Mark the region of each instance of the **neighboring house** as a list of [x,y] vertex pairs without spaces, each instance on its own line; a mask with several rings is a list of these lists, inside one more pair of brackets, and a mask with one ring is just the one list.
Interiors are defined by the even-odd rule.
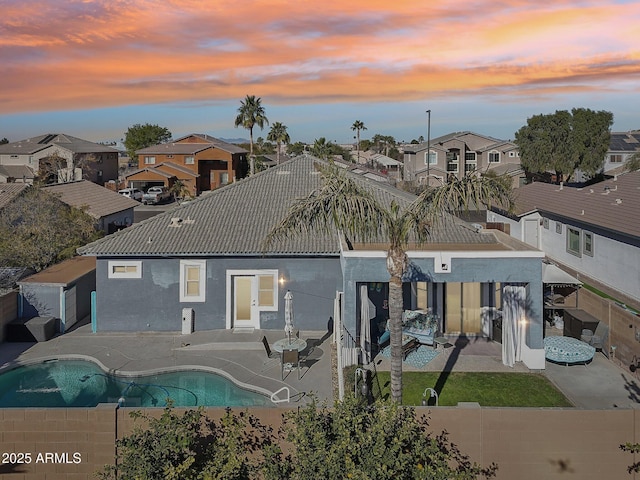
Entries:
[[66,134],[55,133],[48,134],[0,145],[0,166],[27,166],[33,172],[37,173],[43,169],[49,170],[54,181],[64,181],[84,179],[102,185],[106,182],[118,179],[118,150],[110,147],[74,137]]
[[96,227],[108,234],[112,233],[133,223],[134,215],[134,208],[141,203],[88,181],[79,181],[42,187],[43,191],[56,195],[61,201],[73,207],[84,210],[91,216],[96,219]]
[[[150,186],[163,185],[170,188],[170,181],[162,175],[169,173],[184,182],[186,180],[194,196],[202,192],[212,190],[242,178],[247,170],[247,151],[238,146],[204,134],[190,134],[174,141],[137,150],[139,170],[130,174],[126,178],[129,186],[146,189]],[[189,176],[181,178],[177,172],[189,171]],[[163,174],[155,174],[155,170],[162,170]]]
[[606,156],[603,168],[603,172],[608,175],[623,173],[625,163],[635,154],[640,154],[640,130],[626,132],[611,132],[610,146]]
[[192,197],[196,196],[198,192],[197,188],[199,175],[185,168],[170,162],[166,162],[153,166],[151,166],[136,170],[130,173],[125,177],[127,186],[138,188],[144,191],[153,186],[166,186],[170,190],[177,181],[181,182]]
[[384,173],[371,168],[369,168],[362,164],[356,164],[348,162],[341,158],[334,158],[333,160],[334,164],[349,171],[354,174],[359,175],[374,181],[387,183],[391,183],[391,179],[388,175]]
[[5,184],[0,184],[0,210],[6,206],[15,198],[22,193],[25,189],[30,188],[30,184],[18,183],[9,183]]
[[478,171],[482,173],[493,170],[497,173],[506,173],[506,165],[513,165],[515,169],[508,168],[514,178],[514,186],[518,186],[521,182],[520,177],[524,178],[524,172],[519,168],[520,164],[519,151],[515,143],[465,131],[450,134],[432,139],[430,141],[404,146],[404,181],[415,181],[420,184],[441,185],[451,174],[459,178],[471,171]]
[[[353,339],[361,335],[360,306],[364,290],[378,311],[370,326],[375,333],[388,317],[388,275],[383,243],[363,244],[343,239],[336,233],[293,236],[265,250],[263,242],[271,228],[281,220],[296,199],[307,196],[320,185],[321,178],[316,167],[327,163],[305,154],[205,195],[191,202],[80,248],[79,254],[97,257],[95,328],[99,331],[182,331],[218,329],[284,329],[284,294],[292,291],[296,327],[305,330],[325,330],[333,320],[336,297],[342,299],[340,314],[345,327]],[[544,368],[542,309],[542,254],[498,231],[479,230],[447,215],[448,222],[431,232],[430,243],[408,250],[411,266],[405,280],[405,308],[431,308],[439,317],[442,332],[491,337],[493,315],[504,304],[519,301],[516,309],[503,309],[506,317],[519,310],[517,328],[523,328],[522,360],[531,368]],[[387,185],[355,175],[351,176],[387,205],[394,201],[404,206],[416,197]]]
[[95,258],[78,256],[64,261],[32,275],[17,282],[19,287],[18,308],[18,317],[26,319],[37,317],[46,317],[50,316],[58,319],[57,331],[63,333],[79,321],[91,315],[91,292],[95,290],[96,266]]
[[33,184],[35,173],[29,166],[23,165],[0,165],[0,183],[16,183]]
[[590,279],[589,283],[604,286],[627,297],[640,305],[640,209],[640,172],[632,172],[583,188],[576,188],[539,182],[526,185],[518,190],[517,209],[512,216],[496,208],[487,212],[487,222],[508,224],[512,236],[544,251],[551,260],[579,274],[579,279]]

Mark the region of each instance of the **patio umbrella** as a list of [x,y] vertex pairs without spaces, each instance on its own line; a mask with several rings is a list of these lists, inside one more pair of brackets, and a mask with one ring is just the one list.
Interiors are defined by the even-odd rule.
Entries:
[[502,358],[503,364],[513,368],[515,361],[521,361],[522,344],[524,341],[524,325],[520,324],[524,316],[524,307],[526,295],[525,287],[516,285],[506,285],[503,290],[503,303]]
[[361,319],[360,338],[360,345],[362,353],[362,361],[364,365],[370,364],[371,348],[371,335],[370,320],[376,316],[376,311],[375,307],[369,299],[367,292],[367,285],[362,285],[360,289],[361,303],[360,315]]
[[288,290],[284,297],[285,301],[285,325],[284,330],[289,340],[289,343],[291,343],[291,336],[294,331],[293,316],[293,294]]

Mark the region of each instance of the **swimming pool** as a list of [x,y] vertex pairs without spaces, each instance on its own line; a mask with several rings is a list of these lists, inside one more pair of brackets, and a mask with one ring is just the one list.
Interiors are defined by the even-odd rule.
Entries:
[[106,374],[100,367],[92,362],[83,360],[54,360],[15,368],[0,374],[0,407],[93,407],[100,403],[118,403],[123,406],[156,407],[165,407],[169,397],[175,406],[187,407],[192,406],[269,406],[273,405],[267,396],[241,388],[227,378],[210,372],[194,370],[185,370],[135,377]]

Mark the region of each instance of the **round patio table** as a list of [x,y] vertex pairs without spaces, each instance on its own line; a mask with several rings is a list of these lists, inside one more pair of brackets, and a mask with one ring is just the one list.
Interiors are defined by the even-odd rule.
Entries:
[[592,346],[586,343],[572,337],[560,336],[549,336],[544,338],[545,355],[546,359],[555,362],[568,364],[573,363],[585,363],[591,360],[595,354],[596,349]]
[[274,350],[280,353],[285,349],[290,350],[294,350],[303,351],[307,347],[307,343],[305,340],[297,338],[291,338],[290,340],[287,338],[286,338],[275,341],[272,346]]

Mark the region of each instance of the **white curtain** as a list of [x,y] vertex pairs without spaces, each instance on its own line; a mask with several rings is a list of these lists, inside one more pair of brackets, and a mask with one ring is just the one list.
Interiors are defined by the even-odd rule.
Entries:
[[503,293],[502,298],[503,302],[502,347],[502,360],[503,364],[513,368],[516,361],[522,361],[522,345],[524,341],[524,330],[525,326],[524,321],[526,294],[525,286],[509,285],[503,286]]
[[360,286],[361,307],[360,312],[361,327],[360,330],[360,344],[362,355],[362,363],[367,366],[371,360],[371,335],[370,320],[376,316],[375,307],[369,299],[367,292],[367,284]]

